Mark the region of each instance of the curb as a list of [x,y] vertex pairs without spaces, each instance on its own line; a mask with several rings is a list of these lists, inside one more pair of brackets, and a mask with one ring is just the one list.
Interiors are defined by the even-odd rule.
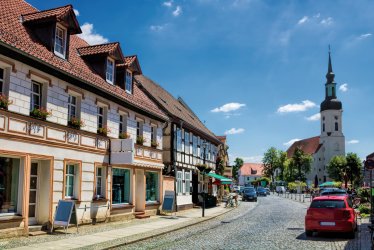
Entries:
[[[112,245],[108,247],[102,248],[100,249],[112,249],[113,247],[117,247],[134,244],[135,243],[153,238],[159,236],[172,232],[187,228],[188,227],[196,225],[203,222],[211,220],[227,213],[233,210],[235,208],[231,208],[224,212],[210,217],[207,217],[198,221],[190,223],[186,225],[182,225],[182,226],[158,233],[157,233],[147,236],[137,239],[130,240],[126,242]],[[93,245],[84,247],[84,248],[97,246],[98,248],[101,244],[105,244],[107,242],[105,242],[97,244]],[[125,239],[126,237],[122,238]]]

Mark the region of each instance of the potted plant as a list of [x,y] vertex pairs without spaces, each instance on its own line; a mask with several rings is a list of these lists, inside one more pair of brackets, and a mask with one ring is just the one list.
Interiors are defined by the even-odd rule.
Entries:
[[73,117],[68,121],[68,125],[73,128],[78,129],[79,129],[85,126],[85,125],[84,121],[75,117]]
[[97,133],[104,136],[108,136],[106,135],[111,132],[110,128],[106,126],[101,127],[103,128],[98,128]]
[[10,100],[9,99],[8,97],[4,95],[0,95],[0,109],[4,109],[7,110],[8,106],[14,102]]
[[156,140],[152,140],[151,143],[151,147],[156,148],[157,148],[158,144],[159,145],[157,141]]
[[196,166],[200,172],[206,171],[207,167],[207,165],[205,164],[197,164]]
[[124,132],[123,132],[119,134],[119,139],[126,139],[130,138],[130,135],[128,133]]
[[143,145],[146,140],[145,139],[143,136],[137,136],[136,141],[137,144],[139,145]]
[[30,116],[31,116],[37,119],[46,120],[46,118],[52,115],[52,112],[47,110],[48,109],[42,108],[35,108],[30,112]]

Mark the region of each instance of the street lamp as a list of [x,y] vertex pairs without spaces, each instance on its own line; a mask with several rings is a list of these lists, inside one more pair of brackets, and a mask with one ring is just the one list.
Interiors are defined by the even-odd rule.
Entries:
[[205,190],[205,174],[209,173],[210,171],[210,169],[206,167],[205,163],[206,157],[206,148],[207,144],[205,140],[202,145],[203,147],[203,165],[197,167],[202,175],[203,175],[203,196],[202,213],[202,217],[206,216],[205,215],[205,201],[206,197]]

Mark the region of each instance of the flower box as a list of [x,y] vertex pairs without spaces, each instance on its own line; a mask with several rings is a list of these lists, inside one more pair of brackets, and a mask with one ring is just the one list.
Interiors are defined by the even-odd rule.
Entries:
[[47,110],[48,109],[42,108],[35,108],[30,112],[30,116],[34,117],[34,118],[42,120],[46,120],[46,118],[52,115],[52,112]]
[[73,128],[75,129],[79,129],[85,126],[85,124],[83,120],[73,117],[69,120],[71,121],[68,121],[68,126]]
[[138,136],[136,139],[136,144],[141,145],[143,145],[146,140],[145,139],[143,136]]
[[8,97],[4,95],[0,95],[0,109],[4,109],[7,110],[9,105],[13,103],[13,101],[9,100],[9,98]]
[[97,133],[104,136],[108,136],[106,135],[111,132],[110,128],[109,128],[106,126],[105,126],[101,128],[98,128]]
[[123,132],[119,134],[119,139],[129,139],[130,137],[131,136],[127,133]]
[[159,145],[157,141],[153,140],[151,142],[151,147],[156,148],[157,148],[158,144]]

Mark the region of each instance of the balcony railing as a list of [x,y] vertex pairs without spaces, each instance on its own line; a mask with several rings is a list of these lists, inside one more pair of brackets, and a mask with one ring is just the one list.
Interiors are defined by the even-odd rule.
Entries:
[[162,150],[151,147],[146,146],[138,145],[134,143],[134,139],[111,139],[111,164],[130,164],[147,161],[148,162],[162,163]]
[[21,139],[24,141],[29,141],[34,144],[41,143],[46,145],[71,149],[80,149],[88,152],[105,154],[109,147],[109,139],[106,137],[96,135],[96,134],[80,130],[69,128],[69,127],[54,123],[37,119],[27,116],[4,110],[0,110],[0,133],[8,137],[15,139]]

